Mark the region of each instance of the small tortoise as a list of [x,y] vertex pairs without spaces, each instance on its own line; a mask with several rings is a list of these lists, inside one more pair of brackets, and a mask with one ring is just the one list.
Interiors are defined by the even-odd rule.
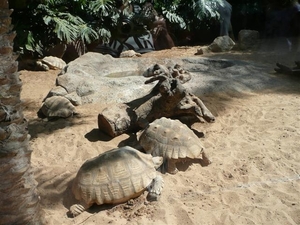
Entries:
[[48,98],[47,98],[40,109],[38,114],[42,117],[48,117],[53,118],[57,117],[66,118],[72,116],[74,113],[75,115],[75,107],[67,98],[60,96],[53,96]]
[[154,156],[162,156],[166,164],[167,172],[174,174],[178,172],[178,170],[176,167],[176,162],[184,159],[188,158],[192,159],[199,158],[203,160],[203,164],[207,165],[211,163],[211,162],[205,154],[203,146],[200,144],[199,139],[196,135],[189,127],[178,120],[174,120],[163,117],[156,120],[149,124],[149,126],[143,131],[138,134],[139,143],[146,153],[151,154]]
[[52,56],[47,56],[42,59],[37,61],[36,60],[36,65],[39,69],[40,70],[48,71],[50,69],[54,69],[52,70],[59,69],[63,69],[66,65],[65,61],[60,58]]
[[133,50],[127,50],[120,53],[120,58],[129,58],[140,57],[143,55],[140,53],[136,52]]
[[149,154],[145,154],[129,146],[124,146],[126,147],[117,148],[110,150],[92,159],[86,161],[79,170],[73,182],[72,191],[76,199],[80,201],[80,204],[71,205],[70,211],[73,216],[77,216],[95,203],[99,205],[104,204],[116,204],[125,202],[140,195],[148,188],[148,196],[149,200],[157,200],[163,187],[163,180],[161,176],[157,175],[156,169],[162,165],[163,161],[162,157],[153,157]]

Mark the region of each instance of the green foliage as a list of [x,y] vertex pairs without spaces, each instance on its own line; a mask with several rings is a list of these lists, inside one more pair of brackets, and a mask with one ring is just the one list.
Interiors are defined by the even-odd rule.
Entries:
[[146,2],[146,0],[131,0],[127,2],[135,4],[140,4],[140,5]]
[[155,7],[166,19],[174,25],[177,25],[179,29],[188,29],[195,23],[202,23],[213,18],[218,19],[219,15],[217,11],[217,4],[223,5],[223,0],[192,0],[188,1],[184,0],[174,0],[176,1],[168,0],[162,1],[156,1]]
[[89,7],[88,7],[91,12],[95,15],[103,16],[103,17],[111,15],[110,14],[111,10],[115,10],[114,7],[114,1],[112,0],[95,0],[97,1],[92,1],[89,3]]
[[223,0],[210,0],[212,1],[206,0],[196,0],[198,1],[193,1],[192,8],[194,11],[197,19],[201,20],[202,19],[206,18],[210,19],[211,18],[219,18],[219,14],[218,14],[217,10],[219,6],[218,5],[224,6]]
[[172,23],[178,24],[181,29],[185,29],[186,27],[186,22],[184,20],[178,13],[179,12],[178,5],[172,5],[171,7],[165,8],[167,7],[162,7],[162,13],[166,19],[170,21]]
[[[138,17],[126,9],[122,10],[116,9],[116,0],[10,0],[9,3],[14,9],[12,17],[17,36],[15,40],[15,50],[19,50],[22,55],[28,53],[39,56],[43,55],[46,50],[52,46],[61,43],[70,43],[80,41],[87,44],[97,40],[104,42],[108,42],[110,38],[114,37],[120,25],[120,21],[125,16],[138,24],[146,22],[145,18]],[[201,27],[207,27],[211,26],[211,19],[218,20],[219,16],[217,10],[218,4],[222,5],[224,0],[155,0],[154,7],[157,12],[165,18],[172,27],[172,31],[185,30],[190,30]],[[241,1],[237,0],[231,0],[232,4],[240,14],[245,15],[261,11],[263,11],[263,3],[282,7],[294,0],[245,0]],[[142,6],[147,0],[123,0],[124,5],[131,3]]]
[[[33,52],[37,51],[36,52],[41,55],[44,53],[42,53],[43,49],[43,46],[40,40],[36,40],[33,36],[33,34],[30,30],[29,32],[28,30],[26,38],[25,49],[29,51]],[[21,53],[23,53],[22,51]]]
[[28,54],[38,57],[43,55],[50,47],[60,43],[72,43],[79,40],[85,43],[90,43],[95,40],[99,39],[106,40],[110,39],[110,27],[105,27],[105,17],[109,18],[113,13],[113,0],[90,1],[80,0],[71,1],[63,0],[50,0],[46,1],[28,1],[25,7],[16,9],[12,15],[14,28],[17,32],[17,37],[15,40],[15,50],[20,52],[21,55]]

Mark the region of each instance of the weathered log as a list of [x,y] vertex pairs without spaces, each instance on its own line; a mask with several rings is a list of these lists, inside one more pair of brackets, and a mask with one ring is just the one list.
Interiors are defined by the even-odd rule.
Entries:
[[102,113],[98,115],[98,125],[99,129],[107,134],[112,137],[114,137],[122,134],[130,130],[134,129],[133,125],[134,126],[132,117],[133,117],[132,113],[129,112],[133,110],[131,110],[128,105],[124,104],[118,104],[111,107],[105,108],[102,112]]
[[150,83],[155,81],[159,81],[153,89],[151,93],[141,98],[128,103],[118,104],[112,107],[104,109],[98,116],[98,128],[112,137],[114,137],[126,132],[136,131],[144,127],[156,119],[163,117],[180,119],[182,117],[189,117],[192,121],[209,122],[214,122],[215,118],[200,99],[186,90],[183,85],[186,81],[190,80],[190,74],[175,65],[174,69],[168,69],[161,65],[157,64],[147,69],[143,76],[150,77],[145,83]]

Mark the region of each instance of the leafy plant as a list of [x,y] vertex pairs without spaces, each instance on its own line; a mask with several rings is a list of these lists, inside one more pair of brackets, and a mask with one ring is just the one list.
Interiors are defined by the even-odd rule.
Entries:
[[[75,42],[80,42],[87,44],[97,40],[103,42],[107,42],[112,38],[116,37],[116,33],[123,17],[133,18],[137,23],[144,22],[143,17],[136,17],[129,11],[119,9],[117,3],[127,5],[131,3],[142,6],[147,0],[93,0],[91,1],[85,0],[9,0],[10,5],[15,8],[12,16],[13,20],[14,28],[17,32],[17,37],[15,40],[15,50],[19,51],[22,55],[29,54],[38,57],[42,56],[52,46],[62,43],[68,44]],[[188,1],[184,0],[156,0],[153,7],[172,25],[173,30],[191,30],[207,21],[211,18],[219,18],[216,9],[216,4],[222,4],[223,0],[192,0]]]
[[98,39],[107,40],[111,37],[110,29],[116,10],[113,10],[113,0],[98,0],[94,1],[78,0],[69,1],[65,0],[58,0],[38,1],[30,0],[24,6],[15,10],[12,16],[15,29],[17,32],[17,37],[15,41],[15,50],[19,51],[21,55],[28,54],[37,57],[42,56],[48,48],[57,44],[62,43],[67,44],[80,41],[87,44]]

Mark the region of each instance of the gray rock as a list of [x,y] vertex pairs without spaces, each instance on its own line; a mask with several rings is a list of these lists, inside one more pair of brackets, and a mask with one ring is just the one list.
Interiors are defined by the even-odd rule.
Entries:
[[231,50],[234,47],[235,43],[229,36],[219,36],[209,45],[209,49],[213,52],[223,52]]
[[[237,93],[258,90],[268,87],[269,88],[276,86],[278,80],[267,73],[270,69],[263,65],[241,61],[233,60],[211,59],[197,56],[186,58],[171,58],[161,59],[141,57],[135,58],[114,58],[108,55],[90,52],[69,63],[57,78],[57,89],[66,90],[67,94],[64,96],[68,99],[75,105],[90,103],[99,103],[103,104],[124,103],[131,101],[144,96],[149,93],[156,83],[144,84],[147,78],[142,76],[146,69],[156,63],[172,67],[176,64],[182,65],[183,69],[192,73],[192,79],[184,84],[188,91],[200,97],[204,94],[219,92]],[[266,73],[263,73],[264,69]]]
[[74,92],[71,92],[73,93],[66,94],[64,97],[68,99],[74,106],[77,106],[82,104],[81,97],[76,94],[78,93]]
[[242,50],[246,50],[256,48],[259,44],[259,32],[255,30],[241,30],[238,35],[239,48]]
[[122,59],[118,59],[114,58],[109,55],[103,55],[99,53],[90,52],[69,63],[67,66],[57,78],[57,85],[66,89],[68,93],[76,92],[77,95],[81,98],[82,104],[93,102],[108,102],[112,101],[122,102],[126,102],[130,101],[136,97],[136,93],[140,93],[140,97],[149,92],[153,85],[144,85],[145,78],[141,74],[147,67],[154,63],[146,59],[144,63],[140,62],[139,58],[134,58],[130,59],[126,58]]

